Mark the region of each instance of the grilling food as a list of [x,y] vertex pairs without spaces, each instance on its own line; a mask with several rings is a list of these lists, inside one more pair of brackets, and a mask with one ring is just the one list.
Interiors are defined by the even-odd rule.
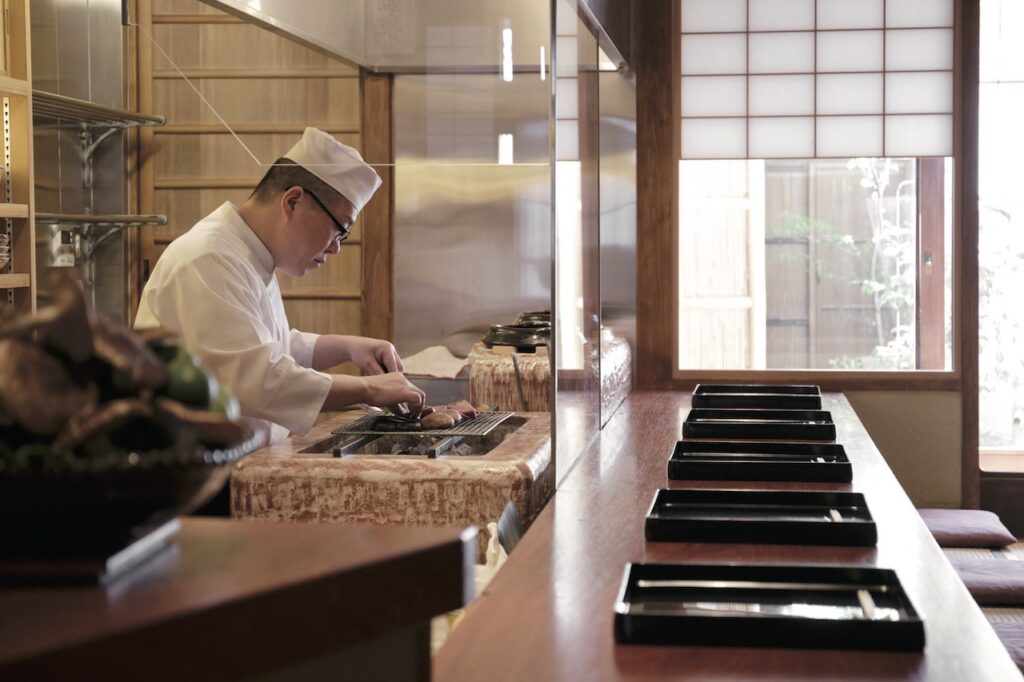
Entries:
[[422,430],[421,422],[394,415],[387,414],[379,416],[371,422],[370,427],[373,431],[400,432],[417,431]]
[[468,419],[475,418],[480,410],[475,407],[466,400],[461,400],[447,405],[447,409],[459,412],[462,417]]
[[436,411],[422,418],[420,422],[423,428],[428,429],[447,428],[455,425],[454,417],[442,410],[443,411]]

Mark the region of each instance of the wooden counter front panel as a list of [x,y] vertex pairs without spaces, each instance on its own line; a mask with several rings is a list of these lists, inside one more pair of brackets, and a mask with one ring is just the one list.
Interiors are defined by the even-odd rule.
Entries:
[[[824,408],[831,410],[854,469],[853,484],[668,481],[666,464],[689,408],[689,394],[662,392],[634,392],[602,432],[599,449],[585,453],[482,597],[477,599],[436,658],[433,671],[437,680],[623,680],[627,679],[804,680],[877,679],[967,681],[1020,679],[1020,674],[929,533],[845,398],[826,394]],[[618,646],[613,640],[613,607],[625,563],[629,561],[852,564],[894,568],[926,625],[925,652],[909,653],[753,648]],[[649,543],[644,540],[644,518],[656,488],[713,487],[800,490],[850,490],[863,493],[878,524],[879,541],[876,548],[694,543]]]

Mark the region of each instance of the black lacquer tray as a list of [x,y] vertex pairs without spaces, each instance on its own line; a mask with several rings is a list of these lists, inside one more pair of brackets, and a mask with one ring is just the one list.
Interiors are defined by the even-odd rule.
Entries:
[[729,564],[636,564],[627,564],[615,606],[614,628],[616,641],[625,644],[696,645],[856,649],[919,651],[924,648],[925,636],[923,624],[893,570],[847,566],[760,566]]
[[696,489],[662,489],[656,493],[646,518],[645,535],[648,540],[657,541],[751,543],[873,546],[877,543],[877,528],[862,494],[844,492],[734,490]]
[[751,408],[774,409],[804,409],[819,410],[822,406],[819,386],[813,385],[728,385],[698,384],[694,390],[691,405],[697,408]]
[[829,443],[809,443],[705,441],[684,440],[677,442],[668,463],[668,475],[669,479],[846,482],[852,481],[852,467],[842,445]]
[[684,421],[682,433],[684,438],[709,438],[830,441],[835,439],[836,431],[830,412],[820,410],[715,409],[693,408]]

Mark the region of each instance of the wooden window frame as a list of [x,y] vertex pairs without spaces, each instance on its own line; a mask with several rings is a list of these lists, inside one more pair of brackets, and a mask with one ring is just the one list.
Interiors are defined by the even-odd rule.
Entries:
[[979,498],[978,423],[978,213],[978,92],[979,0],[954,0],[953,186],[952,290],[952,370],[874,371],[764,370],[677,370],[678,288],[678,197],[680,134],[680,42],[677,36],[681,10],[678,2],[638,4],[637,48],[638,232],[638,270],[641,274],[637,305],[637,389],[689,390],[698,382],[784,381],[817,383],[825,390],[897,390],[952,391],[961,393],[962,441],[962,506],[977,507]]

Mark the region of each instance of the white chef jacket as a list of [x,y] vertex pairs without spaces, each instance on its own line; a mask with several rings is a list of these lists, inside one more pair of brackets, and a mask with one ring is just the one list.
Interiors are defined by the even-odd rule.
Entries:
[[287,437],[289,430],[302,435],[310,430],[325,401],[332,382],[329,374],[311,369],[317,335],[289,329],[272,256],[231,203],[226,202],[169,245],[159,259],[143,291],[134,327],[140,329],[161,326],[178,334],[184,343],[239,401],[244,418],[270,443]]

